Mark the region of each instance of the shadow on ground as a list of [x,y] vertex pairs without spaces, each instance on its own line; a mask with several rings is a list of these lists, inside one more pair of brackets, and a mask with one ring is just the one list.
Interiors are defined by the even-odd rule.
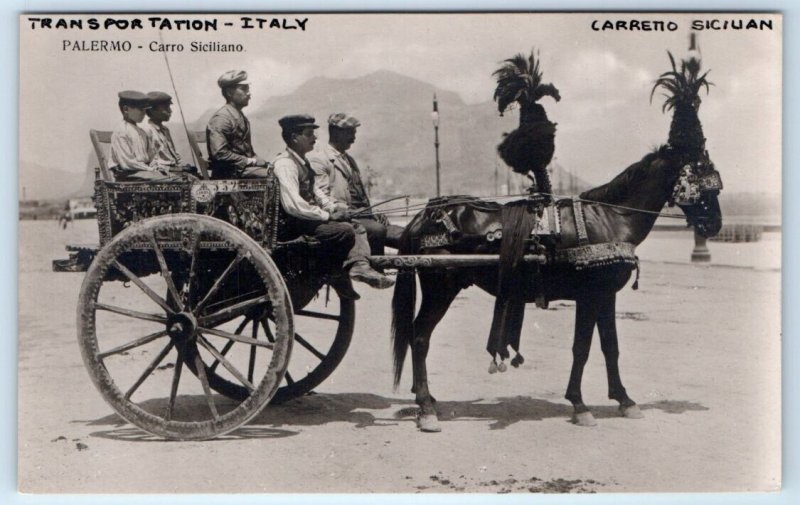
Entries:
[[[278,405],[269,405],[246,425],[216,440],[267,438],[280,438],[299,435],[298,428],[341,422],[352,424],[356,428],[391,426],[414,421],[418,410],[413,401],[362,393],[343,393],[339,394],[313,394]],[[520,421],[539,421],[551,418],[571,419],[572,409],[570,404],[522,396],[486,400],[480,399],[468,401],[441,401],[436,404],[441,422],[490,421],[489,430],[503,429]],[[90,436],[126,441],[155,441],[162,440],[131,426],[115,413],[92,421],[75,421],[90,426],[113,426],[112,429],[94,432]],[[639,405],[643,411],[656,410],[677,415],[689,412],[710,410],[699,403],[676,400],[666,400]],[[180,398],[184,404],[179,417],[186,420],[208,418],[208,408],[202,396]],[[590,406],[595,418],[602,419],[621,417],[617,407],[612,405]],[[163,411],[168,399],[156,399],[144,402],[139,406],[153,412]],[[220,396],[216,404],[230,409],[236,404]]]

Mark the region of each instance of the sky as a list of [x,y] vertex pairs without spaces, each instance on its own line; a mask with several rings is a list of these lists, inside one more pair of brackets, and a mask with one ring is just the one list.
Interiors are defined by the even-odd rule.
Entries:
[[[654,146],[666,141],[670,116],[661,114],[659,101],[649,104],[652,81],[669,67],[667,49],[678,57],[686,55],[692,20],[772,19],[774,30],[698,30],[703,67],[712,70],[708,77],[715,85],[699,111],[709,149],[729,191],[781,192],[781,19],[779,15],[671,14],[385,14],[295,15],[283,13],[261,18],[279,17],[291,25],[307,17],[306,30],[242,29],[240,15],[217,15],[217,32],[162,30],[149,27],[146,13],[126,17],[143,19],[145,30],[32,29],[27,15],[20,18],[20,160],[83,173],[89,149],[88,129],[111,129],[119,120],[115,94],[121,89],[172,90],[163,54],[148,50],[151,43],[182,44],[185,51],[167,53],[184,114],[189,122],[222,103],[215,79],[226,70],[242,68],[249,72],[253,97],[251,111],[272,96],[287,94],[312,77],[349,78],[383,69],[397,72],[457,93],[467,104],[491,100],[495,83],[490,74],[504,58],[536,48],[541,58],[545,81],[557,85],[563,98],[558,104],[546,97],[543,102],[551,119],[558,123],[556,161],[589,182],[603,183]],[[593,21],[672,21],[679,27],[674,31],[592,30]],[[129,40],[135,49],[125,53],[71,51],[76,41]],[[238,53],[189,52],[191,41],[243,44],[245,51]],[[189,14],[171,16],[175,19],[203,19]],[[68,19],[115,17],[84,15]]]

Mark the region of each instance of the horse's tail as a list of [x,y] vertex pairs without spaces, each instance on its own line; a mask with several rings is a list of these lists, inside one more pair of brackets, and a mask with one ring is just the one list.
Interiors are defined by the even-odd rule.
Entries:
[[[398,387],[401,377],[406,355],[414,337],[414,314],[416,302],[416,272],[412,270],[399,270],[392,299],[392,330],[393,352],[394,388]],[[398,254],[406,254],[412,252],[410,232],[411,224],[418,219],[418,214],[406,228],[402,236]]]
[[416,274],[413,270],[399,273],[395,286],[392,302],[392,329],[393,351],[394,386],[396,389],[401,379],[405,359],[408,349],[414,339],[414,314],[416,299]]

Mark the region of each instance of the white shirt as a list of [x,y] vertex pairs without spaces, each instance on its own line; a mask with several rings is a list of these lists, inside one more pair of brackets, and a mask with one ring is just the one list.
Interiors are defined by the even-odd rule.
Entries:
[[133,123],[123,120],[112,133],[111,140],[111,158],[114,164],[124,169],[143,170],[150,171],[158,169],[152,164],[154,153],[152,144],[148,135],[142,128]]
[[148,134],[154,154],[153,159],[153,163],[160,167],[180,166],[182,164],[180,156],[176,149],[169,130],[165,125],[159,125],[153,122],[151,118],[141,128]]
[[287,147],[285,152],[279,154],[273,162],[274,172],[280,183],[280,189],[281,203],[285,211],[290,215],[297,218],[315,221],[328,221],[330,217],[329,213],[313,203],[307,202],[300,194],[300,184],[301,176],[304,181],[309,179],[311,169],[307,165],[307,161],[291,149]]

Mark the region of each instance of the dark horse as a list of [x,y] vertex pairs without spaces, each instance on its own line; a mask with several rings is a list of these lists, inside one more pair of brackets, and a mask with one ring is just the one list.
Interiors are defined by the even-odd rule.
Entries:
[[[715,235],[721,227],[722,219],[717,197],[722,184],[705,150],[694,152],[694,156],[668,145],[658,149],[627,168],[610,182],[580,195],[588,244],[627,244],[630,250],[646,239],[665,203],[672,201],[681,207],[689,224],[700,234],[707,237]],[[581,378],[589,353],[594,327],[598,327],[602,351],[605,357],[610,398],[619,402],[622,414],[627,417],[641,417],[640,411],[623,386],[618,367],[619,348],[615,319],[615,295],[629,280],[634,266],[628,261],[579,269],[568,262],[551,261],[541,266],[541,287],[526,294],[526,302],[534,301],[535,294],[548,300],[575,300],[576,310],[572,368],[565,397],[574,405],[574,421],[582,425],[594,425],[594,419],[581,396]],[[434,401],[428,389],[426,361],[431,334],[460,290],[474,284],[496,296],[498,284],[498,267],[471,267],[460,269],[422,269],[418,271],[422,296],[420,309],[415,318],[416,275],[408,274],[399,276],[392,301],[395,385],[399,383],[408,347],[412,348],[413,388],[420,409],[419,426],[424,431],[439,431]],[[482,236],[501,227],[501,211],[499,206],[481,205],[477,198],[467,203],[462,202],[440,207],[463,234]],[[431,214],[423,211],[410,222],[403,236],[400,254],[437,254],[490,252],[486,241],[476,245],[420,247],[420,236],[433,225]],[[554,245],[554,252],[575,250],[579,244],[572,199],[557,200],[562,225],[560,239]]]

